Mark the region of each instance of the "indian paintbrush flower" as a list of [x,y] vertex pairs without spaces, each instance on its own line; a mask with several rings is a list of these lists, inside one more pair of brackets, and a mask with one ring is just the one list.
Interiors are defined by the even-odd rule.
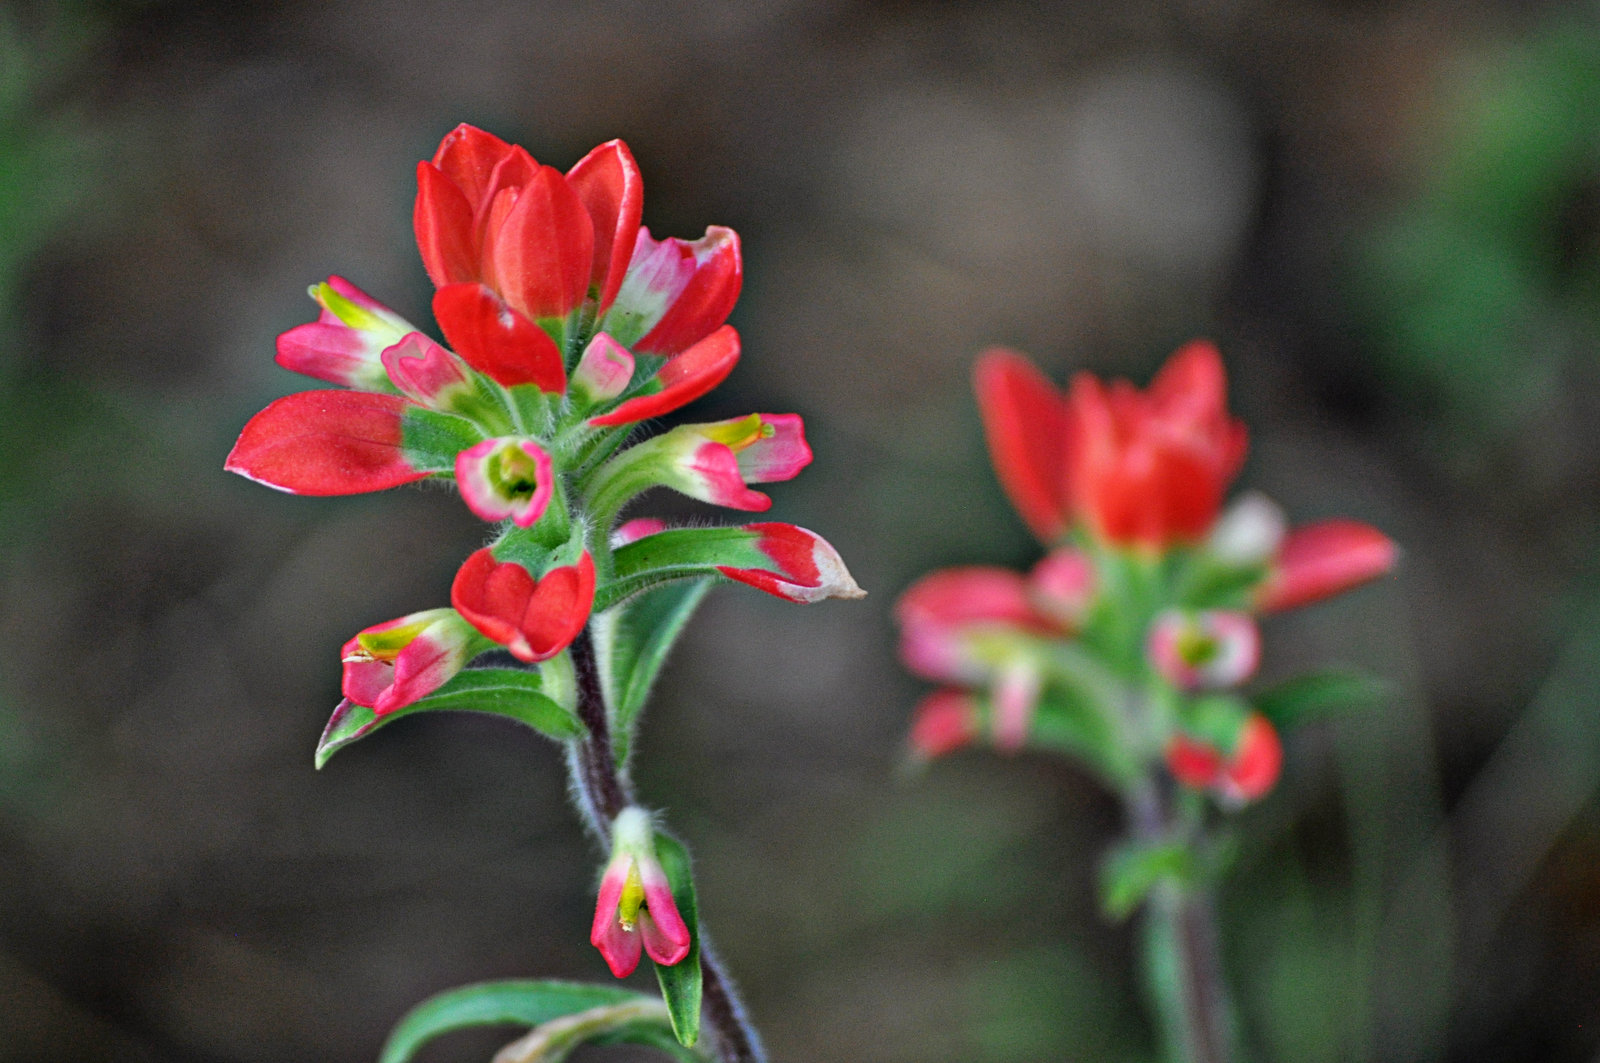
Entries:
[[692,947],[692,937],[680,914],[667,877],[656,855],[653,826],[647,813],[638,807],[627,807],[612,822],[612,855],[601,879],[590,939],[617,978],[624,978],[635,970],[643,953],[647,953],[656,963],[671,967],[683,961]]

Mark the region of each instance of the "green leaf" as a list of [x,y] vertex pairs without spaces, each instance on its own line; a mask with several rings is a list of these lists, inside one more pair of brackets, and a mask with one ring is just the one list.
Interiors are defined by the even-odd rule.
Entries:
[[432,472],[454,472],[456,455],[483,440],[483,432],[464,418],[408,405],[402,420],[402,449],[407,461],[416,469]]
[[595,1008],[650,1000],[651,998],[617,987],[548,980],[509,980],[474,984],[445,991],[412,1008],[393,1029],[381,1053],[379,1063],[407,1063],[424,1044],[438,1036],[459,1029],[495,1025],[517,1025],[530,1027]]
[[1257,709],[1281,730],[1312,720],[1376,705],[1390,697],[1390,686],[1378,678],[1348,670],[1328,670],[1294,678],[1279,684],[1256,696],[1254,702]]
[[615,552],[613,579],[597,591],[594,608],[597,613],[650,588],[672,581],[710,576],[721,578],[720,567],[766,570],[781,574],[776,562],[756,546],[761,534],[736,526],[676,529],[650,535],[621,547]]
[[673,584],[647,592],[612,610],[605,623],[609,624],[611,693],[614,714],[613,739],[619,764],[625,763],[634,722],[645,703],[656,677],[677,638],[713,583],[708,578]]
[[1188,883],[1195,879],[1199,863],[1188,847],[1178,842],[1141,843],[1134,842],[1115,847],[1103,863],[1100,872],[1100,898],[1102,909],[1109,919],[1120,921],[1131,915],[1158,884],[1165,881]]
[[699,1035],[702,988],[699,935],[695,892],[689,858],[684,846],[669,836],[657,832],[655,836],[656,853],[670,884],[679,912],[691,935],[690,953],[677,964],[670,966],[656,965],[656,971],[664,999],[668,1007],[674,1034],[682,1045],[693,1046]]
[[343,700],[332,715],[318,744],[314,761],[319,770],[334,753],[400,718],[424,711],[474,711],[513,718],[559,741],[576,737],[583,728],[572,714],[543,692],[539,673],[515,668],[475,668],[462,671],[427,697],[380,717],[368,708]]
[[1235,566],[1225,564],[1215,559],[1203,555],[1194,559],[1193,563],[1181,573],[1176,593],[1177,605],[1193,609],[1243,609],[1248,607],[1253,590],[1266,578],[1266,567],[1262,565]]

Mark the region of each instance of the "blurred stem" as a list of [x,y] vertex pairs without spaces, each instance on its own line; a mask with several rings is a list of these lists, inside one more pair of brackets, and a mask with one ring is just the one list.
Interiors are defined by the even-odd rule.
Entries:
[[[1214,900],[1210,889],[1200,884],[1168,881],[1153,890],[1144,908],[1141,924],[1147,988],[1160,1024],[1165,1058],[1171,1063],[1231,1063],[1235,1059],[1232,1012],[1221,964]],[[1157,842],[1172,837],[1175,817],[1171,797],[1152,779],[1129,796],[1127,807],[1131,830],[1140,841]]]
[[[578,688],[578,714],[588,733],[570,745],[569,765],[576,802],[590,829],[603,846],[609,848],[612,822],[623,809],[637,803],[630,780],[617,770],[610,734],[609,715],[590,628],[586,626],[570,647]],[[768,1063],[761,1039],[749,1020],[743,1004],[710,941],[703,920],[699,924],[704,1025],[713,1032],[719,1063]]]

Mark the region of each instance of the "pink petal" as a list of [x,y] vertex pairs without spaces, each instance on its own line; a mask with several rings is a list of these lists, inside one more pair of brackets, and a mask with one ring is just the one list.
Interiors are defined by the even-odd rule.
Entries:
[[753,512],[763,512],[771,508],[772,502],[769,497],[746,486],[737,457],[728,446],[713,442],[704,442],[695,446],[671,485],[692,497],[725,507]]
[[[680,240],[666,241],[692,270],[660,319],[633,347],[636,352],[671,356],[688,349],[723,324],[737,301],[742,287],[742,258],[737,233],[722,227],[710,227],[702,239],[692,243]],[[641,229],[641,244],[649,235]]]
[[[474,514],[487,521],[495,522],[510,519],[519,527],[530,528],[543,516],[553,495],[554,477],[550,455],[533,440],[510,437],[498,437],[486,440],[458,454],[455,465],[456,478],[463,499]],[[507,460],[519,461],[518,453],[534,465],[534,490],[528,495],[507,495],[495,479],[492,466]],[[517,452],[507,455],[508,449]]]
[[393,384],[409,398],[421,404],[438,407],[449,391],[471,387],[471,382],[457,359],[441,346],[419,332],[413,332],[382,352],[381,362]]
[[729,375],[739,359],[740,347],[738,333],[730,326],[723,326],[664,365],[657,378],[664,386],[663,390],[628,400],[606,415],[590,419],[589,425],[605,427],[631,423],[658,416],[679,408],[711,391]]
[[630,352],[606,333],[602,332],[596,334],[588,344],[572,376],[572,386],[594,402],[611,400],[624,392],[632,378],[636,363]]
[[681,962],[688,954],[692,945],[691,935],[679,912],[668,882],[659,864],[652,860],[640,861],[641,881],[644,889],[646,910],[640,912],[639,928],[643,937],[644,948],[655,962],[668,966]]
[[931,759],[945,755],[972,744],[979,734],[977,707],[971,695],[964,691],[942,689],[927,696],[914,708],[908,741],[913,753],[920,758]]
[[1334,519],[1293,529],[1285,538],[1270,568],[1267,580],[1258,593],[1257,607],[1268,612],[1292,608],[1338,594],[1388,573],[1398,561],[1399,549],[1393,541],[1371,526],[1351,520]]
[[812,461],[812,452],[804,437],[803,421],[798,414],[761,414],[763,429],[770,428],[773,434],[765,436],[737,451],[738,466],[745,480],[754,483],[782,482],[794,478]]

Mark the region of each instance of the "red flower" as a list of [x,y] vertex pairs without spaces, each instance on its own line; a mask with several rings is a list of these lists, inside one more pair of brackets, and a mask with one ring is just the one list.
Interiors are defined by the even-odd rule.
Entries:
[[1144,392],[1123,380],[1106,385],[1090,374],[1078,374],[1064,398],[1022,356],[1003,350],[991,351],[978,361],[975,386],[998,476],[1030,528],[1046,543],[1055,543],[1074,524],[1082,520],[1097,537],[1116,545],[1157,549],[1202,538],[1214,522],[1227,487],[1242,463],[1246,448],[1245,428],[1227,414],[1225,377],[1219,354],[1211,343],[1194,342],[1179,350]]
[[1180,732],[1174,735],[1166,751],[1168,768],[1179,782],[1193,789],[1210,790],[1229,803],[1239,805],[1255,801],[1271,790],[1281,773],[1283,754],[1281,742],[1275,729],[1266,718],[1258,713],[1251,713],[1243,721],[1231,754],[1225,754],[1209,743]]
[[482,634],[508,648],[513,655],[527,662],[543,661],[555,656],[569,645],[586,624],[594,600],[595,570],[590,554],[583,553],[576,564],[554,567],[536,579],[525,567],[515,562],[498,562],[488,547],[473,553],[458,572],[452,587],[452,605]]

